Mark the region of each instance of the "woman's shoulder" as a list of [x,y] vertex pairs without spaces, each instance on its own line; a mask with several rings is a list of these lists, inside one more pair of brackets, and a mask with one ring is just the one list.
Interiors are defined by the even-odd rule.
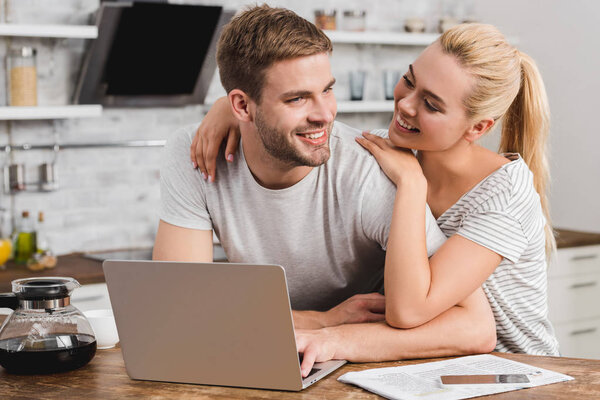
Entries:
[[501,166],[496,170],[482,180],[463,197],[471,204],[476,206],[482,211],[507,211],[516,205],[523,204],[524,200],[530,201],[535,200],[536,193],[533,184],[533,175],[520,155],[516,154],[503,154],[510,161]]

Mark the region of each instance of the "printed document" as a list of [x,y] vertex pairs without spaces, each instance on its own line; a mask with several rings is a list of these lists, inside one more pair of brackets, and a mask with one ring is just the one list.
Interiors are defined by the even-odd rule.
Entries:
[[[453,400],[464,399],[561,382],[575,379],[570,376],[488,354],[484,354],[434,362],[395,367],[381,368],[346,373],[338,378],[340,382],[356,385],[389,399],[424,400]],[[440,379],[441,375],[487,375],[490,374],[526,374],[531,383],[509,384],[443,385]]]

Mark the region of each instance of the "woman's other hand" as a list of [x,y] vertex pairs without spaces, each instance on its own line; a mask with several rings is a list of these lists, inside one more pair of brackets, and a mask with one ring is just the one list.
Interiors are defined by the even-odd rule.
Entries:
[[232,114],[227,97],[223,97],[217,100],[203,119],[192,142],[190,149],[190,156],[193,167],[200,169],[203,178],[213,182],[216,176],[216,159],[222,142],[227,138],[225,153],[227,161],[232,162],[237,151],[240,138],[239,124]]
[[391,181],[397,186],[404,180],[411,178],[421,179],[425,180],[420,164],[410,149],[406,149],[397,147],[391,143],[390,139],[381,137],[367,132],[363,132],[363,137],[357,137],[356,140],[359,144],[370,152],[376,159],[381,168]]

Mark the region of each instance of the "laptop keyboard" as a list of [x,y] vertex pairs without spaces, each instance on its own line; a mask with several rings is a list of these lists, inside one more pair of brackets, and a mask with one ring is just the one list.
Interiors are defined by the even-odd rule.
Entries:
[[[317,372],[321,370],[322,369],[316,368],[312,368],[310,372],[306,377],[302,379],[306,379],[308,378]],[[302,353],[298,353],[299,363],[302,364],[303,356],[303,354]]]

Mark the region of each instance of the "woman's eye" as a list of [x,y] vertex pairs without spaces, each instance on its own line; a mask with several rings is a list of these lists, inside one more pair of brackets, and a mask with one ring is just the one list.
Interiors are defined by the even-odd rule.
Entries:
[[424,102],[427,108],[431,111],[435,112],[439,112],[439,110],[435,107],[426,99],[425,98]]
[[405,74],[403,77],[403,78],[407,87],[412,88],[414,88],[414,85],[413,84]]

